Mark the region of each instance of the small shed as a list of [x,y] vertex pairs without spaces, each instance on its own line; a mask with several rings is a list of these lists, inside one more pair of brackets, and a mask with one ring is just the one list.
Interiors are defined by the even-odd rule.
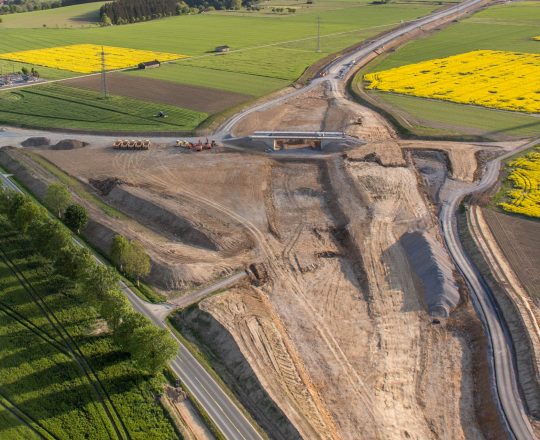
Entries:
[[152,61],[146,62],[142,62],[138,64],[138,68],[141,69],[155,68],[160,67],[161,64],[160,61],[156,60]]
[[215,48],[215,52],[218,53],[222,53],[229,52],[231,48],[227,45],[223,45]]

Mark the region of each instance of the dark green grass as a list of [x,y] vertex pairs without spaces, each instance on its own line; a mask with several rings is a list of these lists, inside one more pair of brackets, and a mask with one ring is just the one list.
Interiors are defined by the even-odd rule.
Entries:
[[[109,131],[156,132],[179,131],[191,131],[207,118],[206,114],[172,106],[147,102],[125,97],[113,96],[104,100],[97,92],[52,84],[10,91],[0,92],[0,123],[30,127]],[[160,111],[167,112],[167,118],[157,118],[156,114]]]
[[3,440],[39,440],[38,435],[4,408],[0,405],[0,437]]
[[[154,398],[164,381],[162,374],[152,378],[142,376],[134,369],[126,354],[115,351],[110,335],[102,332],[96,324],[97,315],[88,305],[81,303],[73,293],[55,286],[45,261],[33,252],[30,243],[12,230],[4,218],[0,216],[0,245],[25,274],[75,340],[99,376],[133,439],[174,439],[176,435],[163,410]],[[103,439],[110,438],[112,429],[92,389],[71,358],[46,343],[0,312],[0,388],[22,409],[36,419],[59,438],[79,439],[88,438]],[[48,332],[54,334],[49,323],[5,265],[0,262],[0,300],[11,305],[26,317]],[[0,438],[4,438],[2,430],[11,431],[15,428],[4,419],[0,429]]]

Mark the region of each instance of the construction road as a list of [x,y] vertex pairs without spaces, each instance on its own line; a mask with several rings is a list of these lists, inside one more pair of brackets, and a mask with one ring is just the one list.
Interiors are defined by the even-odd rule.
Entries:
[[[482,279],[465,254],[459,240],[455,222],[455,214],[457,206],[464,196],[472,192],[485,190],[496,181],[501,160],[504,156],[490,162],[482,180],[478,185],[456,192],[443,206],[440,213],[441,226],[448,248],[458,267],[468,282],[475,305],[490,337],[494,384],[496,388],[501,410],[505,420],[508,430],[514,438],[521,440],[535,438],[519,394],[514,368],[511,342],[497,312],[497,307],[488,289]],[[179,346],[179,355],[171,362],[171,367],[227,439],[262,439],[261,435],[203,366],[194,357],[177,338]],[[372,56],[374,51],[384,49],[384,46],[424,26],[440,20],[451,19],[455,16],[480,6],[486,0],[468,0],[409,23],[385,34],[350,53],[332,62],[326,69],[328,73],[327,77],[315,79],[305,87],[242,111],[224,123],[214,137],[218,139],[230,138],[234,126],[249,113],[268,109],[305,92],[327,81],[333,90],[338,90],[355,64],[360,64]],[[140,299],[125,285],[121,286],[136,309],[151,319],[158,326],[167,328],[164,320],[168,312],[176,307],[172,304],[158,305],[150,304]],[[15,187],[9,178],[0,174],[1,180],[9,187]],[[519,149],[528,148],[526,144]]]
[[498,179],[501,162],[510,156],[540,143],[540,139],[536,139],[512,151],[489,162],[481,181],[477,184],[461,190],[454,190],[443,204],[439,215],[441,228],[449,251],[461,273],[464,277],[470,290],[475,308],[487,331],[490,345],[492,375],[497,393],[499,407],[508,430],[512,437],[519,440],[532,439],[536,438],[532,427],[529,421],[523,401],[520,397],[515,368],[512,343],[505,324],[493,295],[485,282],[466,254],[460,241],[456,223],[456,211],[463,198],[470,194],[484,191],[491,187]]

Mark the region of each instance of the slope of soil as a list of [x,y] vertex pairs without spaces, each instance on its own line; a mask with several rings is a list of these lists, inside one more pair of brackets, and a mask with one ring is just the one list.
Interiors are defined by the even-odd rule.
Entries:
[[[254,416],[259,425],[269,434],[270,438],[282,440],[297,439],[301,438],[298,432],[268,394],[266,386],[269,382],[261,383],[244,357],[239,347],[224,326],[239,325],[243,322],[238,317],[232,322],[224,322],[216,319],[206,310],[212,307],[211,303],[217,301],[229,302],[223,296],[233,296],[231,306],[235,303],[233,294],[226,293],[204,301],[201,308],[195,306],[179,312],[174,318],[174,324],[187,338],[200,347],[210,359],[215,370],[236,395],[242,403]],[[264,305],[259,315],[253,310],[245,323],[248,327],[253,327],[253,336],[264,336],[264,330],[259,335],[257,331],[265,328],[265,321]],[[253,340],[253,344],[277,342],[275,336],[273,341]],[[255,302],[259,302],[255,296],[251,296]]]
[[400,243],[406,252],[407,258],[411,267],[420,280],[423,290],[424,298],[429,314],[433,316],[448,317],[450,313],[458,304],[460,297],[453,273],[453,267],[441,243],[436,240],[425,232],[414,231],[404,234],[400,239]]

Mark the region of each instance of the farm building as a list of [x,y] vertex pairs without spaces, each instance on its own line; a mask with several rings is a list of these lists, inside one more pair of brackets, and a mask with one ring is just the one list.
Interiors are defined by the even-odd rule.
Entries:
[[223,45],[215,48],[215,52],[218,53],[222,53],[229,52],[231,48],[227,45]]
[[155,68],[160,67],[161,63],[159,62],[161,61],[155,60],[154,61],[144,62],[139,63],[138,68],[141,69]]

